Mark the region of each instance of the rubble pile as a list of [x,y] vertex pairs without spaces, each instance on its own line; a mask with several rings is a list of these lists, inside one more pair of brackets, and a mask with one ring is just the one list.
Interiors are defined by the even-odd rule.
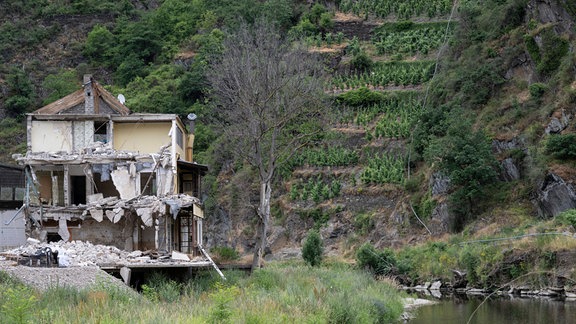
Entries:
[[[205,261],[201,258],[189,259],[186,254],[175,252],[171,255],[167,254],[161,254],[155,251],[136,251],[130,252],[119,249],[113,246],[98,245],[94,245],[89,242],[76,241],[66,242],[62,241],[47,243],[41,243],[36,240],[30,239],[28,244],[15,249],[0,253],[5,258],[15,260],[24,265],[35,266],[49,266],[67,267],[122,266],[138,264],[155,263],[164,264],[168,263],[172,264],[176,263]],[[54,259],[52,264],[49,259],[52,255]]]

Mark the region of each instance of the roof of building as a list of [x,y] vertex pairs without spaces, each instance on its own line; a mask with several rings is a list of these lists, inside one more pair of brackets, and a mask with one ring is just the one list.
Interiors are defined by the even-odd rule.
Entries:
[[[84,90],[81,89],[45,106],[33,112],[32,114],[60,114],[84,102],[85,98]],[[121,115],[126,115],[130,114],[130,110],[124,105],[120,101],[97,82],[92,79],[92,86],[94,94],[94,97],[105,102],[109,107]]]

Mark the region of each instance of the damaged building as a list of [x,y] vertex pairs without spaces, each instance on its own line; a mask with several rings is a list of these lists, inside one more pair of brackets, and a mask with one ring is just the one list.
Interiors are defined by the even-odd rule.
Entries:
[[176,251],[199,256],[202,242],[202,226],[203,212],[200,199],[201,178],[207,171],[207,167],[193,162],[194,134],[189,134],[178,115],[132,113],[123,103],[123,97],[116,98],[89,76],[84,76],[83,88],[27,115],[27,151],[25,155],[14,155],[15,162],[24,167],[26,183],[23,196],[24,202],[23,213],[26,220],[26,234],[41,241],[88,241],[94,244],[110,245],[126,251],[141,250],[152,250],[164,253]]
[[27,241],[24,233],[25,223],[24,219],[21,214],[22,208],[22,203],[25,194],[24,177],[24,171],[22,167],[0,163],[0,251],[22,245]]

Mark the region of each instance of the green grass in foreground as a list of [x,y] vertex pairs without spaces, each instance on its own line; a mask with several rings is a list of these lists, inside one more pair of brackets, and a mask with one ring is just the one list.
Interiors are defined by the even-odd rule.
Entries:
[[[143,295],[135,295],[110,287],[98,285],[88,290],[79,291],[67,288],[56,287],[42,293],[38,293],[11,279],[4,273],[0,271],[0,317],[3,323],[211,323],[392,323],[398,320],[403,310],[402,296],[395,286],[386,281],[377,281],[368,273],[356,270],[347,265],[338,264],[313,268],[298,264],[271,264],[248,277],[236,272],[227,272],[228,281],[224,282],[212,275],[201,277],[183,284],[173,282],[165,278],[158,278],[148,284]],[[181,291],[176,299],[164,298],[173,295],[174,286]]]

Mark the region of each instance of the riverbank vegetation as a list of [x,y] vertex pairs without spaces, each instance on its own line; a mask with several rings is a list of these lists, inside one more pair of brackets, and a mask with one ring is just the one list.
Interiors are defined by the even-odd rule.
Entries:
[[223,281],[212,272],[203,274],[186,282],[180,283],[160,275],[154,276],[143,286],[141,295],[110,286],[97,285],[87,290],[78,290],[68,287],[54,287],[44,292],[38,292],[14,280],[5,273],[0,272],[0,306],[1,318],[9,323],[167,323],[326,323],[392,323],[399,319],[403,311],[403,295],[390,280],[376,280],[367,272],[358,270],[348,264],[326,261],[325,265],[317,267],[305,266],[302,262],[282,263],[272,263],[248,276],[240,272],[231,271],[225,272],[227,280]]
[[[535,222],[518,214],[510,216],[510,223],[504,227],[485,226],[483,233],[471,233],[476,223],[459,234],[449,236],[422,244],[403,248],[398,250],[374,248],[371,244],[365,244],[356,252],[356,259],[360,267],[369,269],[376,275],[393,276],[404,285],[412,286],[438,280],[449,284],[462,286],[456,288],[472,287],[492,290],[509,288],[511,286],[526,286],[536,289],[551,287],[560,287],[573,290],[576,286],[576,272],[572,266],[574,256],[572,252],[576,246],[576,209],[572,209],[560,214],[555,220]],[[461,274],[465,278],[457,278]]]

